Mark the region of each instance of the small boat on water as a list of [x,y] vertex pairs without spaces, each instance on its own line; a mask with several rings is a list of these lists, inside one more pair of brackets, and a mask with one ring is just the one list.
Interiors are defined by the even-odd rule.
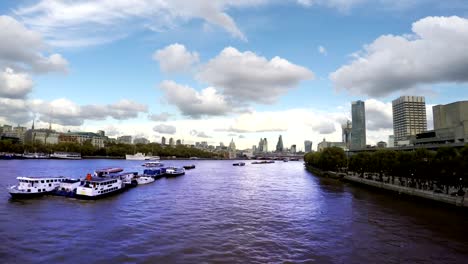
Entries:
[[146,169],[143,171],[143,175],[152,177],[153,178],[156,180],[162,178],[164,175],[165,170],[162,168],[152,168],[150,169]]
[[195,169],[196,166],[192,164],[193,165],[186,165],[182,167],[186,170]]
[[155,181],[155,178],[149,175],[140,175],[136,177],[136,178],[138,185],[141,185],[151,183]]
[[57,177],[17,177],[18,185],[15,185],[8,188],[10,195],[14,198],[28,198],[40,196],[51,193],[59,187],[61,182],[62,182],[68,178],[61,176]]
[[185,170],[184,168],[172,167],[167,167],[166,169],[165,167],[164,173],[165,177],[175,177],[180,176],[185,174]]
[[132,155],[130,154],[126,154],[126,160],[158,160],[161,158],[158,156],[147,156],[146,154],[142,153],[137,153]]
[[116,194],[124,190],[125,189],[125,185],[120,177],[97,177],[93,178],[89,173],[85,180],[81,182],[80,186],[77,187],[76,198],[81,199],[97,199],[108,196]]
[[53,192],[55,195],[69,197],[75,197],[76,195],[77,188],[81,185],[81,183],[80,179],[66,179],[62,181],[61,181],[57,189]]
[[245,163],[243,162],[236,162],[238,163],[233,163],[233,166],[245,166]]
[[162,167],[163,165],[164,164],[158,161],[149,161],[151,162],[147,162],[142,165],[142,166],[147,167]]
[[43,153],[39,153],[35,152],[33,153],[25,153],[21,156],[25,159],[47,159],[51,156],[49,154]]
[[55,152],[49,156],[51,157],[49,158],[54,159],[58,159],[75,160],[79,160],[81,159],[81,155],[80,153],[72,152]]
[[99,177],[105,177],[115,173],[121,172],[124,170],[121,168],[115,167],[113,168],[109,168],[99,169],[94,172],[94,176]]

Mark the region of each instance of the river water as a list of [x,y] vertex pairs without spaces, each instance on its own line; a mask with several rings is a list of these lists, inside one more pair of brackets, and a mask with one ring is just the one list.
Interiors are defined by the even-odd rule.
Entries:
[[6,263],[259,263],[468,263],[468,216],[466,212],[400,197],[396,195],[316,177],[304,169],[302,162],[278,162],[274,164],[253,165],[248,162],[245,167],[232,167],[232,161],[163,161],[168,165],[196,164],[196,169],[188,171],[185,176],[169,179],[161,179],[151,184],[137,187],[115,196],[95,201],[86,201],[50,196],[28,200],[12,200],[4,187],[15,183],[17,176],[64,176],[82,177],[97,168],[118,166],[130,171],[142,171],[141,162],[120,160],[91,160],[71,161],[49,160],[13,160],[0,162],[0,262]]

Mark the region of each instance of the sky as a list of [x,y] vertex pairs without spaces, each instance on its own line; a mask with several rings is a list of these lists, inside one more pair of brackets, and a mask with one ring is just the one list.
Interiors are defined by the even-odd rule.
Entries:
[[238,149],[244,149],[258,144],[260,138],[268,138],[269,148],[273,150],[280,134],[286,147],[296,144],[298,150],[304,150],[304,140],[313,140],[313,149],[322,140],[341,141],[341,124],[350,118],[351,102],[357,100],[366,101],[367,144],[385,141],[393,134],[391,101],[402,95],[425,96],[429,130],[433,126],[431,106],[465,100],[468,96],[468,0],[228,0],[100,0],[19,0],[0,1],[0,124],[31,126],[32,120],[36,120],[36,127],[48,127],[49,123],[58,131],[92,131],[103,130],[111,137],[130,135],[160,142],[161,137],[181,139],[189,145],[202,140],[217,146],[221,141],[226,145],[233,139]]

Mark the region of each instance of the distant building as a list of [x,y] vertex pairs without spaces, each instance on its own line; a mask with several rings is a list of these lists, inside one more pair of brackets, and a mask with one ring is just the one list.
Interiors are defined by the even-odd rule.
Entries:
[[393,126],[395,141],[405,141],[410,139],[411,137],[423,132],[427,130],[426,110],[425,103],[425,98],[422,96],[402,96],[392,101],[393,119]]
[[282,135],[280,135],[278,139],[278,141],[276,147],[276,152],[281,153],[283,152],[284,148],[282,139]]
[[98,130],[97,133],[99,135],[102,137],[105,137],[105,131],[101,130]]
[[236,154],[236,146],[233,140],[232,138],[228,148],[229,155],[229,159],[235,159],[237,155]]
[[386,148],[387,147],[387,143],[383,141],[381,141],[377,143],[377,148]]
[[393,135],[390,135],[388,138],[388,147],[391,148],[395,147],[395,139]]
[[349,120],[348,119],[346,123],[342,125],[342,142],[346,144],[347,149],[349,149],[351,148],[351,144],[352,126],[352,122]]
[[345,150],[346,148],[346,147],[345,143],[341,142],[329,142],[324,138],[322,142],[318,143],[317,147],[317,151],[319,151],[319,152],[325,149],[326,148],[333,147],[337,147],[341,148]]
[[169,144],[172,148],[175,144],[174,139],[171,137],[169,140]]
[[5,126],[1,127],[0,136],[2,136],[2,138],[6,138],[14,140],[15,142],[19,142],[20,143],[24,142],[25,136],[27,129],[26,127],[22,127],[18,125],[17,127],[12,127],[7,125],[3,125]]
[[305,149],[304,147],[305,153],[311,152],[312,150],[312,146],[313,142],[309,140],[305,140],[304,143]]
[[176,140],[176,145],[178,146],[182,145],[182,141],[179,139]]
[[129,144],[132,144],[132,136],[126,135],[124,136],[118,137],[117,140],[119,143]]
[[151,142],[147,139],[143,137],[139,137],[141,138],[135,138],[133,141],[134,144],[147,144]]
[[263,152],[266,153],[268,152],[268,143],[267,138],[264,138],[263,141]]
[[295,144],[291,145],[290,152],[290,153],[295,154],[297,151],[296,146]]
[[47,129],[30,129],[25,132],[24,137],[24,142],[29,143],[33,143],[33,144],[38,142],[44,144],[58,144],[59,142],[59,132],[58,134],[55,130]]
[[58,137],[58,143],[72,143],[83,144],[88,141],[95,147],[102,148],[104,147],[104,140],[105,142],[106,138],[97,133],[87,132],[69,132],[67,133],[61,133]]
[[166,138],[163,136],[161,139],[161,145],[166,145]]
[[359,100],[352,102],[351,112],[352,116],[351,140],[351,149],[360,149],[366,147],[366,128],[365,107],[365,103]]

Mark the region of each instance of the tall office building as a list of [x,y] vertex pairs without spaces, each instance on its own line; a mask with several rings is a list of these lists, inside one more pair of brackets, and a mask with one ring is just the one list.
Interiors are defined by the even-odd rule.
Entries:
[[348,119],[346,123],[342,125],[342,142],[345,143],[347,149],[350,149],[351,145],[351,137],[352,123]]
[[304,149],[305,153],[311,152],[312,150],[312,143],[313,145],[312,141],[308,140],[305,140],[304,143],[304,147],[305,147]]
[[291,145],[290,152],[290,153],[295,154],[297,150],[296,146],[295,144]]
[[426,110],[425,103],[425,98],[422,96],[402,96],[392,101],[393,117],[393,123],[394,137],[396,142],[400,141],[409,140],[410,136],[414,136],[427,130]]
[[266,153],[268,152],[268,143],[267,138],[264,138],[263,141],[263,152]]
[[161,139],[161,145],[166,145],[166,138],[163,136]]
[[284,147],[283,144],[282,137],[280,134],[276,147],[276,152],[280,152],[279,153],[283,152]]
[[352,102],[352,110],[351,108],[352,116],[351,141],[350,148],[355,149],[366,148],[366,130],[365,107],[365,103],[359,100]]
[[172,148],[175,144],[174,139],[171,137],[169,140],[169,144]]

